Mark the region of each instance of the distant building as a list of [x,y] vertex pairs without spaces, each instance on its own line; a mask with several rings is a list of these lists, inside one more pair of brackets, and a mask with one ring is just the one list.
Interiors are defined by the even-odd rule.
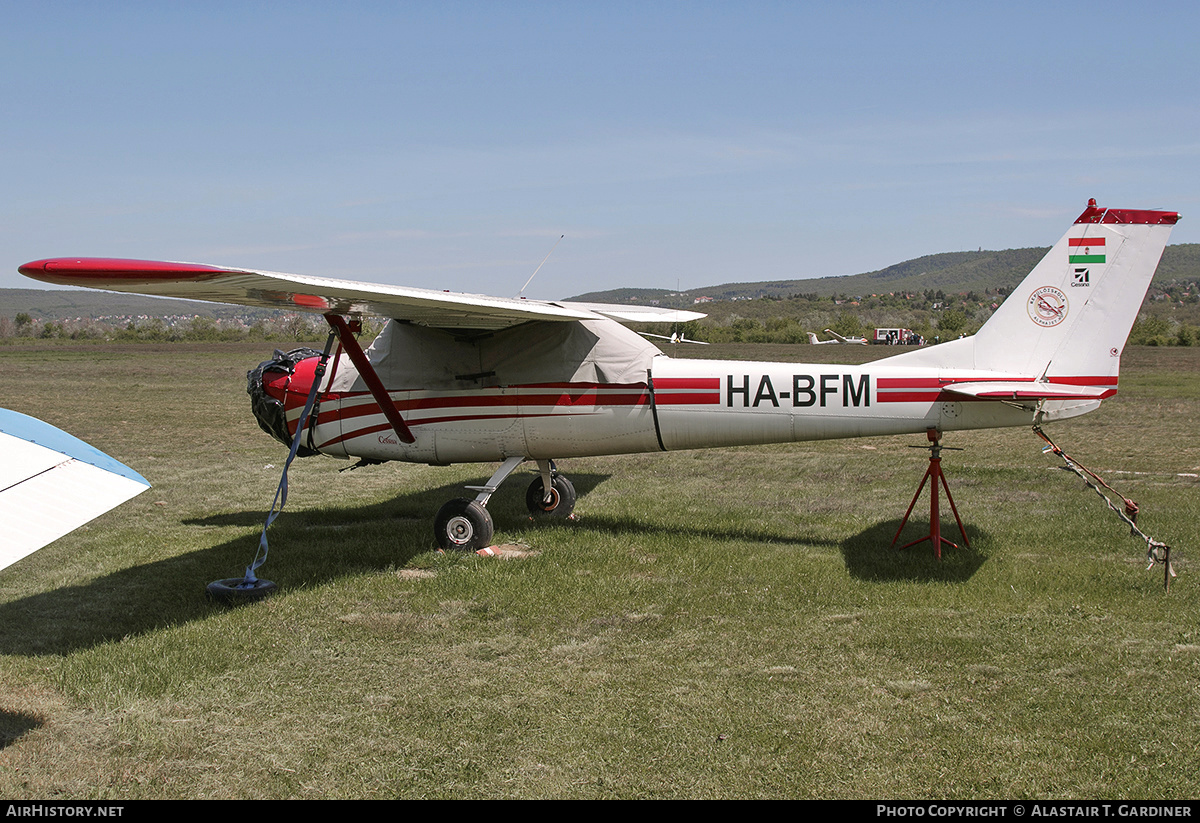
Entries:
[[909,329],[897,328],[876,328],[871,340],[872,344],[893,345],[924,345],[924,339],[918,334]]

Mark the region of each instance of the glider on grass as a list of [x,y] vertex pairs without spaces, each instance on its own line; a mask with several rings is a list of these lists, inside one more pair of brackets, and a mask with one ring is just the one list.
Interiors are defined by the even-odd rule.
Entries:
[[[855,366],[672,359],[618,321],[687,321],[704,315],[650,308],[478,296],[197,264],[85,258],[44,259],[20,267],[21,273],[41,281],[135,293],[322,313],[340,344],[325,368],[323,354],[309,349],[281,354],[251,372],[249,389],[260,426],[289,445],[315,388],[315,408],[302,425],[302,453],[435,464],[500,462],[500,466],[475,496],[448,501],[435,516],[436,539],[446,549],[475,550],[488,545],[494,529],[486,505],[498,486],[525,460],[539,468],[525,496],[532,513],[563,518],[574,510],[575,490],[553,461],[560,458],[1040,424],[1085,414],[1116,392],[1122,350],[1178,213],[1099,208],[1093,200],[1061,239],[974,336]],[[367,314],[391,319],[365,353],[353,335],[354,322]]]
[[825,329],[825,332],[835,338],[840,342],[844,344],[857,345],[868,345],[868,342],[865,338],[851,335],[852,336],[843,336],[830,329]]
[[868,341],[864,338],[855,336],[843,336],[829,329],[824,329],[825,333],[831,335],[833,339],[821,341],[814,332],[807,332],[810,344],[816,345],[829,344],[849,344],[868,345]]
[[146,490],[151,485],[136,472],[85,442],[41,420],[0,408],[0,524],[0,569],[8,566]]

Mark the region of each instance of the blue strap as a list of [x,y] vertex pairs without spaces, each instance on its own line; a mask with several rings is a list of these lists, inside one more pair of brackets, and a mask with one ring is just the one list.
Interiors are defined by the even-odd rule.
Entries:
[[242,586],[251,587],[257,582],[255,571],[265,563],[269,552],[267,530],[279,514],[286,503],[288,486],[288,470],[297,453],[306,428],[307,421],[316,399],[326,368],[336,333],[331,331],[320,360],[314,371],[314,377],[310,391],[298,422],[289,453],[284,466],[280,482],[271,508],[266,518],[260,538],[259,548],[251,565],[247,567]]

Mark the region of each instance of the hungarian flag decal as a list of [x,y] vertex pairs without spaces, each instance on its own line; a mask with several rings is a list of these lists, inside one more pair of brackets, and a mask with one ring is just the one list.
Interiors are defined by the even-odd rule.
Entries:
[[1081,263],[1105,263],[1105,238],[1101,237],[1068,238],[1069,254],[1068,262],[1072,264]]

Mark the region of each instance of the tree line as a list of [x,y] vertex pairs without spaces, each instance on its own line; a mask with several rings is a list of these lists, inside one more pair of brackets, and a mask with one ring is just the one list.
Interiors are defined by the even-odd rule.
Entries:
[[[862,295],[796,293],[786,297],[713,301],[696,307],[708,313],[704,319],[681,324],[651,324],[643,328],[662,334],[682,333],[686,338],[711,343],[768,343],[807,344],[809,331],[823,337],[826,328],[845,336],[871,337],[875,328],[907,328],[932,343],[975,333],[1007,297],[1009,289],[997,288],[953,294],[938,290]],[[284,312],[250,322],[204,316],[127,318],[122,320],[85,318],[45,320],[20,311],[12,318],[0,316],[0,339],[59,339],[125,342],[225,342],[254,341],[291,342],[320,340],[328,333],[324,321],[317,315]],[[1194,281],[1175,281],[1151,286],[1130,336],[1131,345],[1188,346],[1200,344],[1200,291]],[[366,322],[368,336],[382,328],[383,319]]]

